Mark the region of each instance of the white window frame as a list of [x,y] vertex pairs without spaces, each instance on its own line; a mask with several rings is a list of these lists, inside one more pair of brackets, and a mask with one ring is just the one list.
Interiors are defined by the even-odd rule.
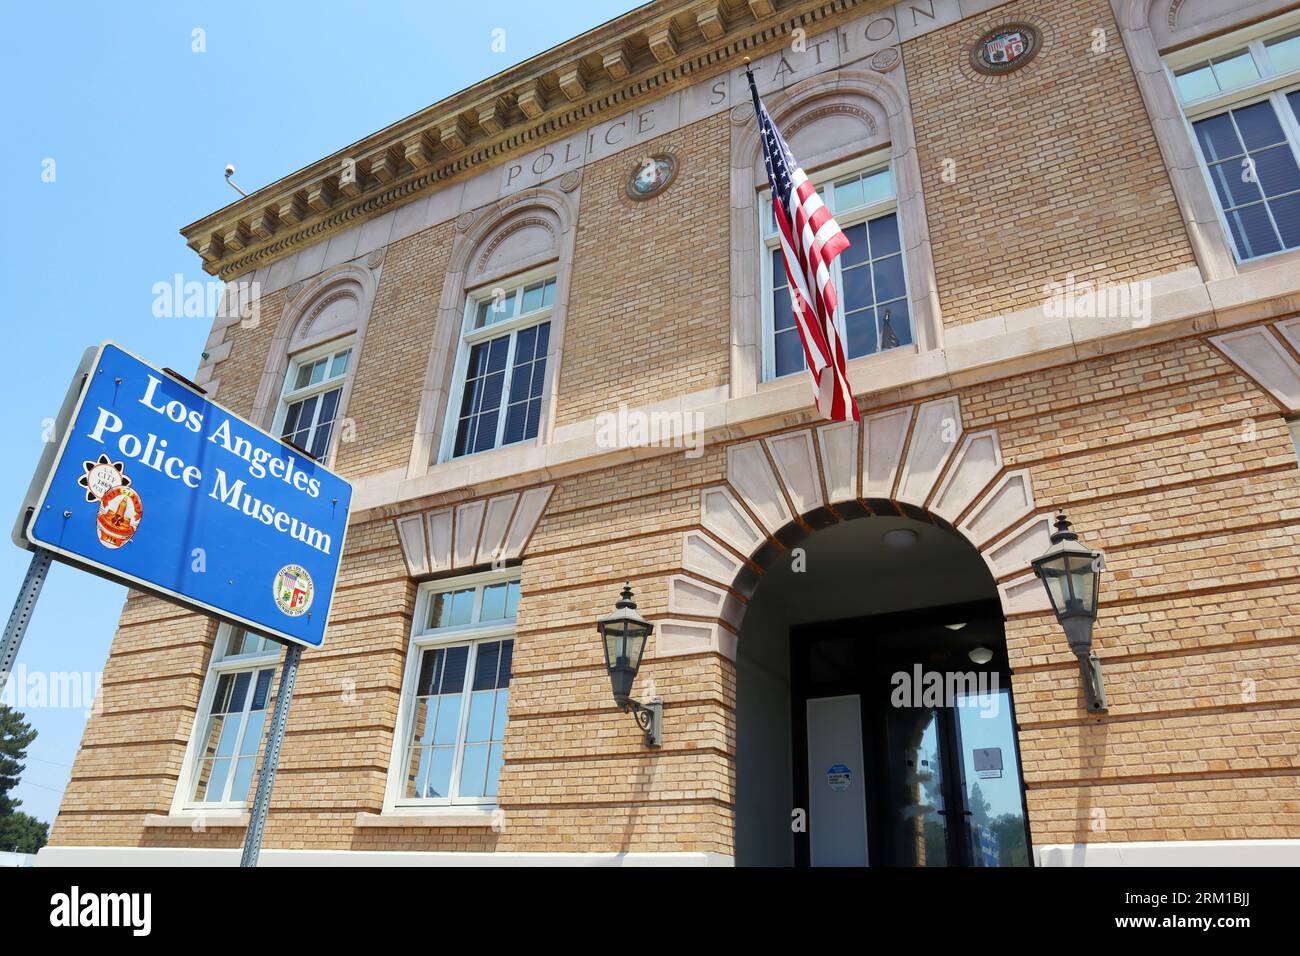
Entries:
[[[245,671],[254,672],[270,667],[274,670],[266,704],[266,726],[270,725],[270,715],[278,688],[282,645],[275,644],[274,649],[262,653],[220,657],[228,640],[239,628],[223,623],[219,627],[212,655],[201,692],[172,807],[172,813],[190,813],[235,812],[247,809],[250,802],[246,799],[219,801],[199,801],[193,799],[195,780],[206,739],[211,707],[221,676]],[[247,709],[242,713],[235,740],[242,739],[247,713]],[[258,768],[256,764],[250,787],[255,787]],[[255,679],[250,678],[249,695],[255,691]],[[265,741],[265,729],[262,742],[259,746],[259,757]]]
[[[1182,109],[1185,130],[1197,158],[1203,180],[1213,203],[1228,245],[1238,266],[1300,251],[1300,247],[1284,248],[1271,253],[1244,258],[1239,250],[1210,172],[1208,162],[1194,128],[1194,122],[1268,100],[1278,118],[1295,159],[1300,165],[1300,121],[1286,98],[1287,94],[1300,90],[1300,68],[1282,73],[1275,72],[1266,49],[1268,43],[1300,29],[1300,10],[1295,10],[1169,54],[1164,57],[1165,71],[1176,101]],[[1186,68],[1245,49],[1250,53],[1260,77],[1256,81],[1184,103],[1178,88],[1176,74]],[[1265,207],[1272,220],[1272,213],[1266,203]]]
[[464,694],[450,779],[453,794],[458,789],[469,716],[469,689],[477,658],[477,646],[486,642],[515,639],[515,619],[478,624],[474,623],[430,630],[426,626],[432,597],[438,593],[476,588],[470,622],[478,621],[484,592],[487,586],[521,580],[521,568],[513,567],[450,578],[436,579],[422,584],[418,592],[404,671],[398,718],[386,786],[383,813],[388,814],[454,813],[475,810],[487,811],[498,806],[496,797],[409,798],[405,796],[408,753],[411,745],[417,685],[422,654],[427,649],[467,645],[472,648],[467,661]]
[[[835,211],[833,190],[827,190],[822,199],[841,227],[845,229],[892,213],[898,217],[900,255],[908,312],[909,331],[914,345],[916,338],[914,310],[908,273],[905,238],[897,194],[897,173],[890,149],[886,147],[817,172],[808,177],[818,189],[837,180],[889,170],[894,186],[893,194],[889,199],[857,208],[842,215]],[[762,338],[762,382],[790,379],[795,373],[777,376],[775,372],[775,318],[773,314],[773,298],[774,280],[771,253],[780,247],[779,236],[768,233],[768,224],[771,220],[771,191],[768,185],[760,191],[758,204],[758,234],[760,247]],[[843,306],[843,278],[840,256],[832,262],[832,274],[841,311]],[[874,353],[849,360],[853,362],[875,358],[885,353],[878,350]]]
[[[341,390],[329,442],[320,460],[322,464],[331,463],[337,445],[344,415],[344,401],[347,397],[347,386],[356,366],[357,344],[354,334],[313,347],[291,356],[284,378],[272,426],[272,433],[279,438],[291,405],[317,395],[323,395],[337,387]],[[344,351],[350,351],[347,367],[342,375],[296,389],[291,387],[300,369],[322,358],[334,356]],[[309,449],[316,430],[322,403],[317,401],[315,416],[305,449]]]
[[[555,280],[557,297],[559,292],[557,264],[552,263],[466,291],[455,364],[448,396],[442,441],[438,456],[438,462],[467,458],[503,448],[523,446],[541,441],[544,429],[540,416],[537,436],[503,444],[506,415],[510,402],[510,382],[519,332],[550,321],[553,334],[555,303],[526,314],[520,314],[524,288],[540,281]],[[506,335],[510,336],[505,365],[505,377],[495,440],[491,448],[458,456],[453,455],[467,375],[469,357],[473,346]],[[473,325],[477,309],[482,302],[493,299],[498,288],[506,293],[514,292],[514,316],[476,329]],[[548,341],[546,364],[549,373],[553,354],[553,335]]]

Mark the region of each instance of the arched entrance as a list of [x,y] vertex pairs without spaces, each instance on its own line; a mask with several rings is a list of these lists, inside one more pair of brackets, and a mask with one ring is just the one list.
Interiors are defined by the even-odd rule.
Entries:
[[822,522],[801,521],[777,535],[790,549],[763,555],[765,568],[748,602],[736,644],[736,861],[738,865],[1028,865],[1028,838],[999,589],[981,552],[945,520],[914,506],[874,500],[868,507],[825,509]]

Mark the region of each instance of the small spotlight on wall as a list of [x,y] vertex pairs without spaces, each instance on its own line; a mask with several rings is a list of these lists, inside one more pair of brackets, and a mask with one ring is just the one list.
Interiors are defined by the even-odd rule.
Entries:
[[983,646],[979,646],[972,649],[967,653],[972,662],[978,665],[986,665],[992,660],[993,656],[992,650]]
[[918,540],[917,532],[908,528],[898,528],[887,531],[883,536],[884,543],[889,547],[902,549],[912,547]]

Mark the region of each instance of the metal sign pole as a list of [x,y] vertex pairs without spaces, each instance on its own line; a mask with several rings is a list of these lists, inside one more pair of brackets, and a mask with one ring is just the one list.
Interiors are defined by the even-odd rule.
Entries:
[[240,867],[256,867],[260,853],[270,797],[275,779],[302,648],[298,643],[288,645],[280,679],[273,716],[268,732],[266,746],[240,863]]
[[22,642],[52,561],[51,551],[41,548],[36,548],[8,620],[0,647],[0,696],[4,691],[9,679],[12,666]]

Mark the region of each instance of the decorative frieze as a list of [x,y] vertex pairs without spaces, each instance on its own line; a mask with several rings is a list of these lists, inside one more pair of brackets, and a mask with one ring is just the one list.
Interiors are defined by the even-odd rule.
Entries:
[[551,496],[554,486],[548,485],[401,516],[395,519],[395,527],[409,575],[416,577],[514,560],[521,557]]

